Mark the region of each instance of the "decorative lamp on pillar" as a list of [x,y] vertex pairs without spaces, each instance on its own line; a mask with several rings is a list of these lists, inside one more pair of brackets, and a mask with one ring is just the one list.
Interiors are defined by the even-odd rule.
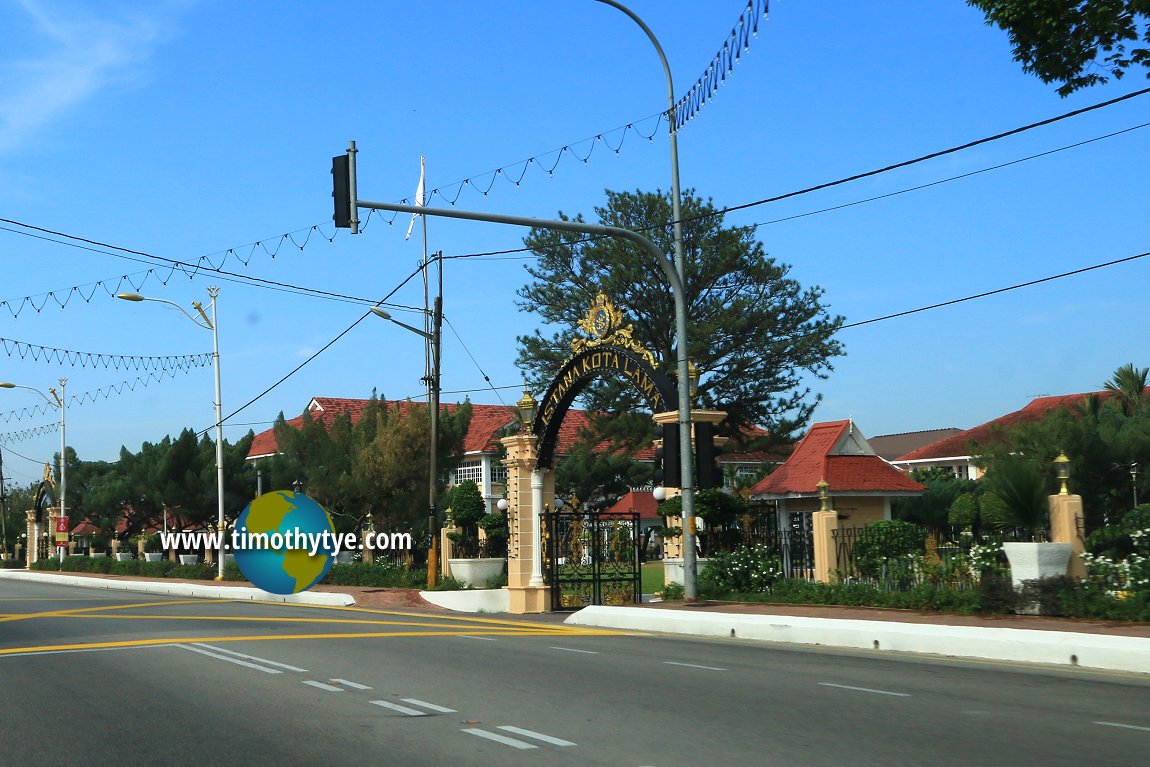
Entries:
[[533,422],[535,418],[537,407],[537,402],[532,396],[529,390],[525,385],[523,396],[519,400],[516,405],[518,412],[521,426],[523,430],[528,430]]
[[824,478],[816,486],[820,503],[820,511],[829,511],[828,499],[829,497],[829,482],[828,484]]
[[700,379],[700,372],[693,362],[689,362],[688,369],[689,394],[692,401],[693,401],[697,393]]
[[652,496],[656,502],[661,503],[666,499],[666,491],[665,487],[661,486],[656,486],[652,491]]
[[1069,495],[1067,483],[1070,475],[1070,460],[1064,453],[1060,453],[1053,461],[1055,465],[1060,486],[1059,495]]
[[499,511],[504,513],[508,510],[509,506],[509,501],[505,498],[501,498],[497,501],[496,506]]

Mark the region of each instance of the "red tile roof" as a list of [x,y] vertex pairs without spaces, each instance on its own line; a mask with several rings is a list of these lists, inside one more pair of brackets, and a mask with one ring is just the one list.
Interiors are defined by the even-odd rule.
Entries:
[[750,492],[751,496],[760,498],[818,494],[818,482],[824,480],[830,485],[829,494],[838,496],[855,493],[873,493],[896,494],[921,492],[926,489],[873,453],[859,434],[855,436],[853,424],[848,420],[814,424],[782,466],[755,485]]
[[651,491],[640,491],[632,490],[625,495],[605,513],[610,514],[619,514],[634,511],[639,512],[641,519],[661,519],[658,510],[658,503],[653,497]]
[[[1040,397],[1033,400],[1023,408],[983,424],[936,441],[900,456],[895,462],[949,458],[971,455],[972,445],[987,445],[1003,439],[1003,431],[1021,423],[1038,421],[1050,413],[1064,407],[1071,407],[1084,401],[1086,393]],[[1091,393],[1102,399],[1112,396],[1112,392],[1103,391]]]
[[[496,433],[516,421],[517,414],[513,407],[472,404],[472,413],[468,431],[464,439],[464,453],[485,452],[495,452],[497,443]],[[339,415],[348,414],[353,424],[359,421],[369,400],[317,397],[310,401],[307,409],[313,419],[329,427]],[[248,454],[249,459],[273,455],[278,451],[273,429],[255,435]],[[581,411],[571,411],[560,435],[560,447],[566,446],[573,442],[579,423],[583,423],[576,414]],[[406,400],[394,401],[384,401],[389,412],[398,412],[402,418],[411,408],[427,406],[423,404]],[[303,415],[287,420],[287,425],[299,429],[303,422]],[[441,404],[441,412],[453,413],[458,408],[458,404]]]

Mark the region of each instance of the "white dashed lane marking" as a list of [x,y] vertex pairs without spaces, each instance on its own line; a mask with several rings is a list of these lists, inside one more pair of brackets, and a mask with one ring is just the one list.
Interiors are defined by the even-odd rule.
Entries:
[[497,727],[497,729],[532,738],[554,745],[562,747],[574,746],[578,744],[573,742],[557,738],[529,730],[513,726],[506,725]]
[[408,716],[427,716],[426,712],[387,701],[379,700],[370,701],[371,704],[392,710]]
[[307,671],[306,669],[274,661],[269,660],[204,643],[193,643],[195,646],[212,650],[213,652],[225,654],[231,656],[256,662],[267,666],[271,666],[295,672],[303,673]]
[[456,710],[423,701],[418,699],[408,698],[402,698],[403,702],[441,713],[456,713]]
[[719,671],[727,671],[723,668],[714,667],[703,665],[668,661],[664,661],[665,664],[706,670]]
[[876,689],[852,686],[832,683],[820,682],[819,685],[829,687],[841,689],[900,697],[911,697],[910,694],[904,693],[880,690]]
[[310,680],[306,680],[301,683],[326,691],[333,692],[345,692],[343,688],[327,684],[322,682]]
[[334,678],[329,680],[330,682],[344,686],[352,689],[361,690],[371,690],[371,687],[347,680],[343,679]]
[[598,651],[591,651],[579,649],[555,646],[548,648],[550,649],[557,650],[576,653],[587,654],[599,654]]
[[1139,726],[1127,724],[1101,721],[1096,721],[1094,724],[1103,726],[1116,727],[1116,728],[1129,729],[1140,731],[1150,732],[1150,727]]

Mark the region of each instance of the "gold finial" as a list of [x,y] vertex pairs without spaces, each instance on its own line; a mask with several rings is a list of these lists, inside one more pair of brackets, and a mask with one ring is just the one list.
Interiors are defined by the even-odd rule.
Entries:
[[816,486],[820,502],[820,511],[829,511],[828,498],[829,500],[829,484],[824,477]]

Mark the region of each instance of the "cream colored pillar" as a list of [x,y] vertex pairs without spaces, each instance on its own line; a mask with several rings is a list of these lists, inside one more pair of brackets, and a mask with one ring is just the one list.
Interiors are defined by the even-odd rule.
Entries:
[[812,537],[814,553],[815,581],[825,583],[831,583],[837,581],[837,552],[834,532],[838,530],[838,515],[836,511],[818,511],[812,513]]
[[503,462],[508,471],[507,487],[509,540],[508,545],[508,570],[509,610],[513,613],[537,613],[550,611],[550,588],[545,585],[542,576],[543,559],[542,522],[541,515],[544,508],[550,508],[554,501],[554,481],[552,471],[535,471],[538,438],[529,433],[521,433],[501,439],[506,451],[506,457]]
[[31,565],[39,560],[39,526],[35,521],[36,514],[35,510],[30,510],[26,512],[27,525],[26,532],[28,545],[26,556],[26,569],[30,569]]
[[1049,495],[1049,508],[1051,528],[1051,541],[1057,543],[1070,543],[1072,547],[1072,555],[1067,567],[1067,576],[1082,580],[1086,575],[1085,565],[1081,556],[1085,551],[1085,545],[1081,533],[1084,514],[1081,496],[1068,494],[1064,495]]

